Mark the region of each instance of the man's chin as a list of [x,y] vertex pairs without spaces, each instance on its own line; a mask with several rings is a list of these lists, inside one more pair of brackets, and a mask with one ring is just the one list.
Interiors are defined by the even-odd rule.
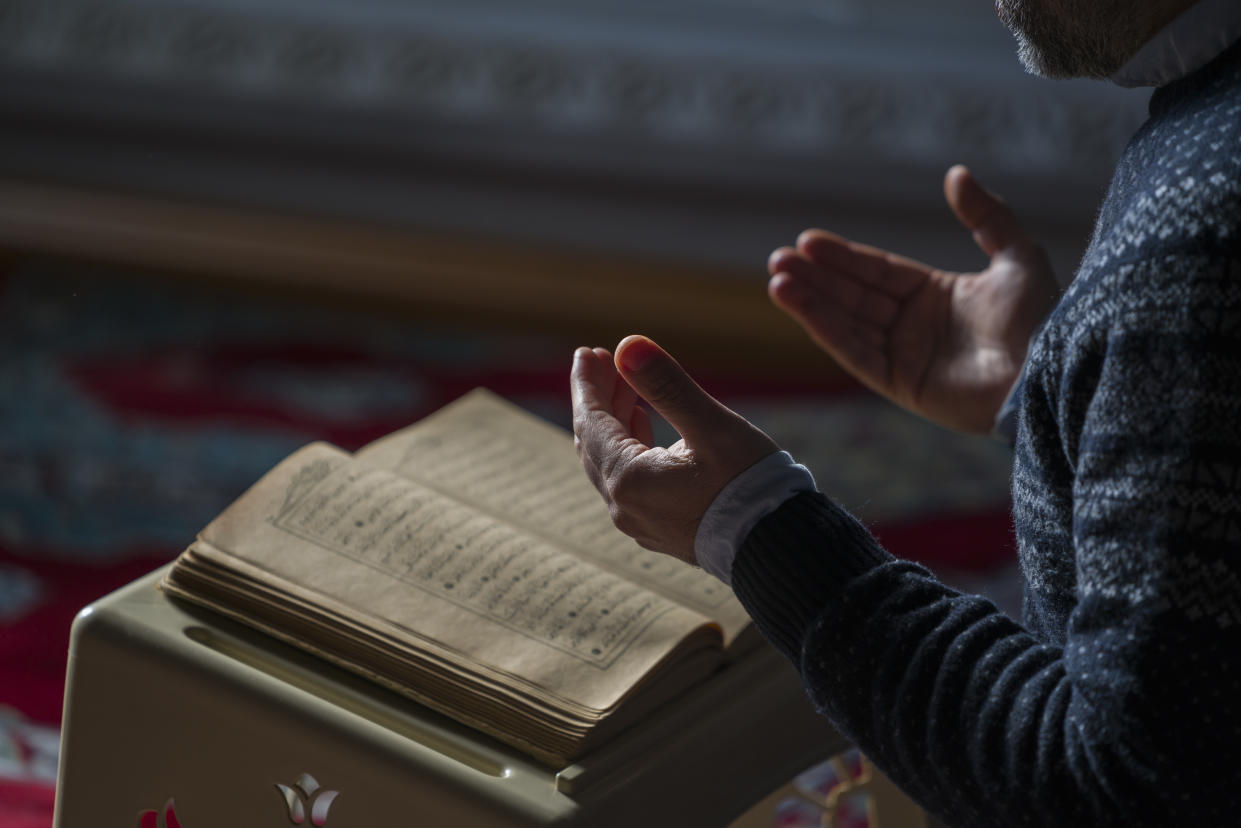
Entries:
[[1150,21],[1137,14],[1138,6],[1119,0],[1063,0],[1055,4],[1047,0],[995,0],[996,14],[1017,39],[1019,61],[1027,71],[1038,76],[1055,79],[1078,78],[1106,79],[1112,77],[1151,34]]
[[1058,60],[1022,33],[1016,31],[1017,49],[1017,57],[1024,69],[1029,73],[1042,78],[1059,80],[1083,77],[1099,77],[1077,65],[1067,65],[1063,60]]
[[1046,28],[1046,21],[1040,21],[1038,10],[1032,9],[1029,0],[995,0],[994,6],[998,17],[1014,36],[1017,42],[1017,56],[1022,66],[1030,73],[1040,77],[1058,79],[1070,76],[1065,73],[1065,68],[1053,59],[1048,49],[1039,42],[1050,38],[1038,36],[1034,30]]

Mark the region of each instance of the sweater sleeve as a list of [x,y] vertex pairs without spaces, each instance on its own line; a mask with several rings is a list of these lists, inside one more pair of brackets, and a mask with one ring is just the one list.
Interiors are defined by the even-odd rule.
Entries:
[[[1241,812],[1241,477],[1241,299],[1234,274],[1218,271],[1201,285],[1172,284],[1142,306],[1118,307],[1091,343],[1073,343],[1073,365],[1029,393],[1044,393],[1067,481],[1060,520],[1049,500],[1017,522],[1024,553],[1062,531],[1069,549],[1058,565],[1026,574],[1065,583],[1071,609],[1061,637],[1032,634],[982,598],[953,592],[920,566],[891,558],[856,520],[820,494],[801,494],[754,527],[733,566],[734,589],[760,628],[797,666],[812,702],[917,801],[949,825],[1233,825]],[[1222,289],[1237,307],[1221,309]]]

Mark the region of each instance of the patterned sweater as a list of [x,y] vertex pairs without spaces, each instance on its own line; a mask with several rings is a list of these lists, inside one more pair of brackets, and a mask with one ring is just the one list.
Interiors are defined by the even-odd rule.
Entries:
[[1150,118],[1129,144],[1118,166],[1078,275],[1033,342],[1024,374],[1013,477],[1014,519],[1027,589],[1023,624],[1012,622],[982,598],[953,592],[917,565],[891,558],[859,523],[820,494],[800,494],[754,527],[733,565],[733,588],[765,634],[795,662],[813,703],[913,797],[951,826],[1241,825],[1241,46],[1235,46],[1203,69],[1154,93]]

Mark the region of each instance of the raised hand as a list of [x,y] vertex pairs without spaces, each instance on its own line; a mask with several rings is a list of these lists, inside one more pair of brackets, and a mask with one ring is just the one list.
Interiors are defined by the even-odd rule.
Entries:
[[[704,392],[672,357],[644,336],[629,336],[617,346],[615,361],[605,348],[580,348],[575,352],[571,378],[575,444],[588,476],[607,502],[615,525],[643,546],[694,563],[694,541],[700,521],[718,492],[740,473],[779,448],[766,434]],[[636,402],[640,395],[680,433],[681,439],[666,448],[654,446],[647,412]]]
[[987,433],[1020,371],[1032,333],[1057,300],[1059,289],[1044,251],[1027,236],[1002,200],[981,187],[964,166],[955,166],[946,173],[943,190],[950,207],[991,260],[988,268],[978,273],[948,272],[819,230],[807,230],[799,236],[796,246],[777,249],[769,259],[769,292],[775,303],[799,322],[822,348],[866,385],[912,411],[942,425],[968,432]]

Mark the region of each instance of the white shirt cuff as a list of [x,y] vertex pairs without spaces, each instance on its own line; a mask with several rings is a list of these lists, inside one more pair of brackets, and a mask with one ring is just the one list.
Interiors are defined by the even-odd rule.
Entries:
[[730,586],[732,565],[739,547],[757,523],[797,493],[817,490],[812,474],[804,465],[796,463],[788,452],[780,451],[767,456],[736,477],[718,493],[701,520],[695,539],[695,557],[702,568]]

